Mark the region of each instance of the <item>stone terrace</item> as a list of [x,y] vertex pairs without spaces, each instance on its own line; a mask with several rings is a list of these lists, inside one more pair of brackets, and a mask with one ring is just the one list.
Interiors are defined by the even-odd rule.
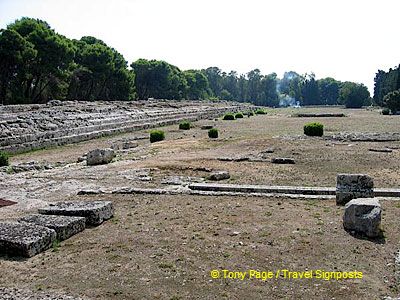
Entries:
[[228,112],[234,112],[248,109],[251,107],[243,103],[227,102],[185,101],[157,100],[122,102],[92,102],[62,101],[53,100],[46,104],[0,106],[0,150],[15,153],[48,147],[80,142],[107,135],[122,133],[177,123],[183,120],[193,121],[201,119],[214,118]]

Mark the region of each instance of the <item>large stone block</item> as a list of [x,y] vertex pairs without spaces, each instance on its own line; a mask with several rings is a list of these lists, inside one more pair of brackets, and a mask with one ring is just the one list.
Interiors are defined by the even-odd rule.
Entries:
[[18,256],[31,257],[51,247],[52,243],[56,240],[56,232],[52,229],[42,226],[32,224],[14,223],[0,223],[0,252],[12,256]]
[[360,198],[367,198],[374,197],[373,186],[374,188],[373,178],[367,175],[363,174],[337,174],[336,199],[337,205],[344,205],[348,202],[353,199]]
[[372,238],[379,237],[381,234],[380,224],[381,222],[381,207],[379,201],[373,198],[361,198],[357,199],[353,199],[345,205],[345,212],[343,218],[343,225],[346,230],[355,232],[366,236]]
[[33,214],[35,215],[30,215],[20,218],[19,222],[29,223],[46,227],[55,230],[59,241],[65,240],[74,235],[84,230],[85,229],[86,219],[83,217],[65,216],[49,215]]
[[93,226],[100,225],[103,221],[111,218],[114,212],[113,205],[111,201],[73,201],[69,202],[59,202],[51,204],[47,207],[38,210],[40,214],[51,215],[75,216],[82,217],[86,217],[86,225]]
[[87,165],[91,165],[89,166],[96,165],[106,164],[110,163],[115,156],[115,153],[113,149],[94,149],[96,150],[89,151],[87,154]]

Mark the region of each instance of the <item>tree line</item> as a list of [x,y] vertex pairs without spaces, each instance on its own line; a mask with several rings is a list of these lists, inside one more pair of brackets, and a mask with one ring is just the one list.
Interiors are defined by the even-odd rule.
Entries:
[[377,72],[374,81],[374,95],[373,99],[376,104],[380,106],[384,106],[390,109],[394,113],[400,111],[400,64],[397,68],[391,69],[387,72],[380,70]]
[[[272,107],[294,105],[345,105],[349,107],[358,107],[371,104],[371,98],[367,88],[362,84],[351,82],[341,82],[332,78],[316,79],[314,74],[299,74],[293,71],[286,72],[281,80],[275,72],[264,76],[257,68],[245,74],[239,74],[234,71],[227,73],[216,67],[199,70],[182,70],[164,61],[139,59],[129,65],[123,56],[116,50],[97,38],[89,36],[82,37],[80,40],[70,39],[54,31],[47,22],[37,19],[23,17],[0,31],[0,100],[2,104],[42,103],[51,99],[70,100],[130,100],[154,98],[161,99],[189,99],[234,100]],[[376,79],[374,101],[381,106],[386,103],[383,98],[387,93],[399,88],[399,69],[387,72],[379,71]],[[397,85],[392,87],[395,76]]]

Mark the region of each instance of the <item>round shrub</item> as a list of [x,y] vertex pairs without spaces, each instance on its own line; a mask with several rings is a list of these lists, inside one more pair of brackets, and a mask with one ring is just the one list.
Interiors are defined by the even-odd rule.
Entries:
[[7,153],[0,151],[0,167],[3,166],[8,166],[9,164],[9,157]]
[[267,114],[264,110],[260,109],[258,109],[258,111],[257,109],[255,113],[258,115],[262,115]]
[[164,140],[165,139],[165,135],[164,131],[160,130],[154,130],[150,132],[150,142],[152,143]]
[[308,123],[304,125],[304,134],[308,136],[322,136],[323,134],[323,124],[315,122],[313,123]]
[[209,138],[218,138],[218,130],[214,128],[213,128],[209,130],[208,133]]
[[388,108],[383,108],[381,112],[383,116],[384,115],[389,115],[390,113],[390,109]]
[[236,119],[241,118],[243,118],[243,114],[239,112],[240,113],[236,113],[235,116]]
[[253,111],[249,111],[248,113],[247,111],[247,116],[250,117],[250,116],[254,116],[254,112]]
[[223,118],[223,120],[235,120],[235,116],[231,113],[227,113],[229,114],[225,114]]
[[190,122],[181,122],[179,125],[179,129],[184,130],[188,130],[192,127],[191,126]]

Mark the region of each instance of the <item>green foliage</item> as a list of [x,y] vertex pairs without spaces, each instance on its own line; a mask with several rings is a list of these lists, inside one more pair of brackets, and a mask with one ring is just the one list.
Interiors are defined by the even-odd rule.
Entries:
[[9,155],[7,153],[0,151],[0,167],[4,166],[8,166],[9,164]]
[[380,70],[377,71],[374,81],[374,94],[373,98],[375,103],[380,106],[384,106],[384,97],[389,93],[400,89],[400,64],[397,68],[391,69],[387,72]]
[[179,125],[179,129],[184,130],[189,130],[191,127],[191,123],[189,122],[181,122]]
[[370,94],[366,86],[359,84],[351,82],[345,82],[341,87],[339,94],[339,100],[348,108],[360,108],[365,105],[370,105]]
[[383,98],[385,106],[394,114],[396,114],[399,110],[400,112],[400,89],[389,93]]
[[228,113],[224,115],[223,120],[235,120],[235,115],[231,113]]
[[243,114],[240,112],[238,113],[236,113],[235,116],[236,119],[241,118],[243,118]]
[[313,123],[308,123],[304,125],[304,134],[308,136],[322,136],[323,134],[323,124],[315,122]]
[[254,112],[252,111],[250,111],[245,114],[250,117],[250,116],[254,116]]
[[390,109],[385,107],[385,108],[382,109],[381,114],[384,115],[389,115],[390,113]]
[[150,132],[150,142],[152,143],[164,140],[165,139],[165,135],[164,131],[160,130],[154,130]]
[[260,115],[268,114],[262,109],[257,109],[255,113],[255,114]]
[[341,82],[329,77],[323,79],[318,80],[318,84],[320,92],[320,99],[321,104],[330,105],[338,105],[339,93]]
[[310,74],[312,75],[307,75],[302,83],[301,90],[301,105],[316,105],[321,104],[320,93],[318,83],[315,79],[315,74]]
[[218,130],[215,128],[213,128],[209,130],[208,133],[209,138],[218,138],[218,134],[219,134]]

